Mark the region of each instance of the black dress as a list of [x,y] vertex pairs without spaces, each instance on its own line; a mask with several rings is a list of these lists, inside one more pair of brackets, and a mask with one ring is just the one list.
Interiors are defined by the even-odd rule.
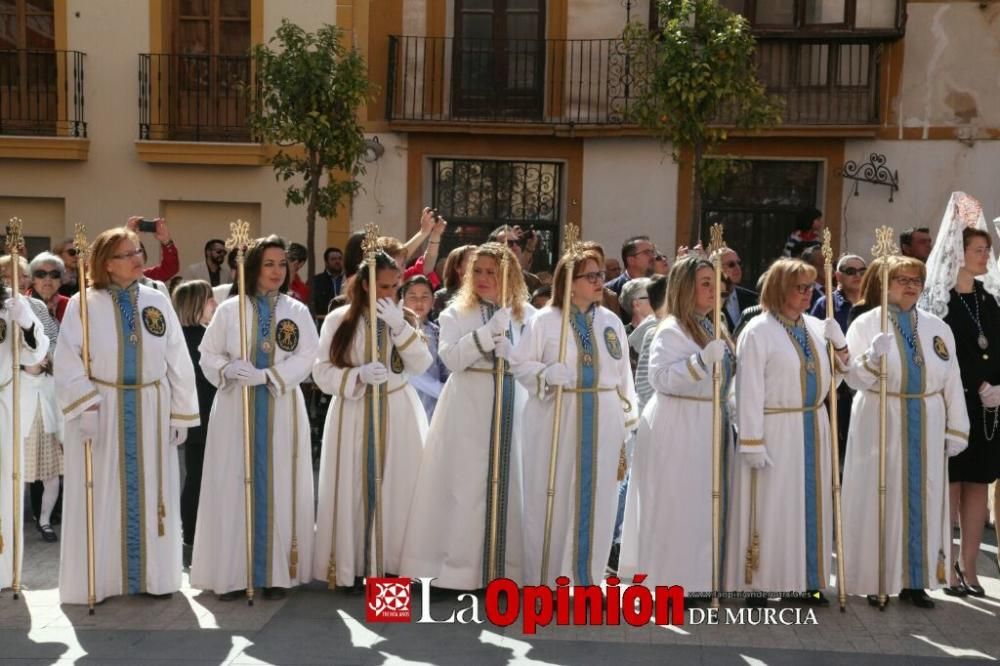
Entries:
[[[974,293],[960,294],[951,289],[948,313],[944,320],[950,327],[954,335],[970,424],[969,447],[962,453],[949,459],[949,477],[951,482],[989,483],[1000,477],[1000,427],[994,428],[994,413],[984,412],[978,391],[981,383],[1000,384],[1000,306],[992,295],[987,293],[980,282],[976,280]],[[989,346],[985,351],[978,345],[979,329],[976,324],[976,301],[978,301],[979,319]]]
[[201,424],[197,427],[189,429],[187,438],[184,445],[184,455],[186,474],[181,496],[181,511],[183,540],[184,544],[193,544],[200,492],[206,437],[209,417],[217,389],[206,379],[200,365],[200,356],[199,347],[203,338],[206,328],[200,325],[182,327],[189,354],[193,362],[196,378]]

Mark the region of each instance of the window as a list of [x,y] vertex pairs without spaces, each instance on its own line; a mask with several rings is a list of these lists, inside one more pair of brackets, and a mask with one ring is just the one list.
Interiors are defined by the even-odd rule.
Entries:
[[493,229],[504,224],[520,225],[522,229],[534,229],[541,237],[534,258],[535,266],[551,267],[558,258],[561,211],[562,164],[556,162],[507,161],[452,159],[436,159],[432,161],[433,181],[432,201],[434,206],[450,222],[442,242],[441,257],[456,246],[469,243],[482,244]]
[[53,0],[0,0],[0,134],[54,134],[58,108],[58,74],[56,64]]
[[243,90],[250,80],[251,13],[249,0],[173,0],[173,53],[165,67],[171,72],[171,138],[205,140],[250,140],[245,127],[248,108]]
[[817,206],[822,163],[816,161],[749,160],[740,162],[737,170],[726,177],[718,190],[703,192],[702,238],[708,238],[711,224],[723,223],[726,243],[740,253],[744,267],[744,285],[750,288],[771,262],[781,255],[787,238],[793,229],[797,213]]
[[732,11],[746,16],[753,26],[762,31],[795,31],[799,29],[819,30],[884,32],[902,34],[905,0],[721,0],[720,4]]
[[544,0],[456,0],[454,51],[454,102],[456,116],[463,117],[482,115],[523,118],[541,117],[542,111],[545,51],[544,32]]

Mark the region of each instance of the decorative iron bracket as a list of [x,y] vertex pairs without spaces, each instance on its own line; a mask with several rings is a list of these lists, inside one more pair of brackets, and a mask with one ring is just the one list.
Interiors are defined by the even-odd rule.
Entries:
[[894,202],[894,193],[899,190],[899,182],[898,171],[890,170],[886,165],[886,155],[877,153],[871,153],[868,163],[859,164],[852,160],[846,161],[842,168],[837,169],[836,173],[845,179],[854,180],[854,196],[858,196],[858,182],[865,182],[888,187],[890,189],[889,202]]

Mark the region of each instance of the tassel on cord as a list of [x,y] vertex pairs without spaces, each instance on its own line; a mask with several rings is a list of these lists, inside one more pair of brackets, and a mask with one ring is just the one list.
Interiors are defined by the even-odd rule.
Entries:
[[328,589],[335,590],[336,586],[336,567],[334,558],[332,553],[328,565]]
[[618,460],[617,480],[620,482],[624,482],[627,469],[627,461],[625,444],[623,443],[620,450],[619,461]]
[[291,579],[297,579],[298,554],[297,539],[293,539],[291,547],[290,557],[289,574]]
[[165,508],[162,502],[158,505],[158,533],[159,537],[163,537],[165,535],[165,531],[164,520],[166,515]]

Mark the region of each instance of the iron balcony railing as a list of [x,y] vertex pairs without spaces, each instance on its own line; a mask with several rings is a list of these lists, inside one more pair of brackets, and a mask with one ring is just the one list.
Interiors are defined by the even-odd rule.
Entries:
[[17,50],[0,50],[0,135],[20,135],[86,137],[87,127],[84,115],[84,53],[76,51],[15,49]]
[[[649,50],[630,51],[620,39],[546,40],[491,40],[391,35],[389,42],[386,114],[391,121],[548,124],[553,125],[633,125],[631,114],[653,55],[652,44]],[[756,55],[759,77],[770,91],[785,99],[784,122],[789,125],[865,125],[879,122],[879,67],[880,41],[760,38]],[[720,123],[726,123],[726,113],[720,114]]]
[[213,54],[139,54],[139,83],[140,139],[219,142],[250,142],[251,138],[247,120],[251,105],[251,93],[255,87],[250,57]]

